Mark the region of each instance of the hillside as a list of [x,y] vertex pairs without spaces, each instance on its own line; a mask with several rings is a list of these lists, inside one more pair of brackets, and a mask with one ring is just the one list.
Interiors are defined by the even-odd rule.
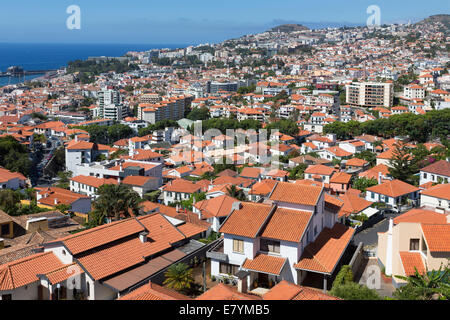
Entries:
[[269,32],[286,32],[305,31],[310,30],[310,29],[302,25],[298,24],[285,24],[277,26],[269,30]]
[[447,30],[447,33],[450,29],[450,15],[448,14],[439,14],[437,15],[433,15],[417,23],[418,24],[433,24],[437,22],[439,22],[443,24]]

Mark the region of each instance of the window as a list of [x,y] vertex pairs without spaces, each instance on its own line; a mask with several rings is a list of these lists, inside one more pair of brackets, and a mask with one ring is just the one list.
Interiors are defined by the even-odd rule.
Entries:
[[233,252],[242,253],[244,252],[244,242],[243,240],[233,239]]
[[275,253],[279,254],[280,252],[280,242],[278,241],[271,240],[265,239],[261,239],[260,246],[260,250],[266,252]]
[[1,296],[2,300],[8,301],[12,300],[12,295],[10,294],[6,294]]
[[375,195],[372,191],[371,196],[371,198],[374,199],[375,197]]
[[222,263],[221,261],[220,266],[220,273],[225,274],[229,274],[234,275],[238,272],[239,266],[235,265],[233,265],[226,263]]
[[1,235],[9,236],[10,232],[10,227],[8,222],[7,224],[1,225],[1,229],[0,234]]
[[424,173],[423,176],[424,179],[428,178],[427,177],[427,173]]
[[87,296],[88,297],[90,297],[90,286],[89,282],[86,282]]
[[410,239],[410,251],[418,251],[419,249],[419,239]]

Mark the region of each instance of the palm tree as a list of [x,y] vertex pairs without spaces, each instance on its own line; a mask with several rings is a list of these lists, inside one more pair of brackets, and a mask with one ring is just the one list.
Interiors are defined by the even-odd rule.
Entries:
[[118,221],[121,217],[129,217],[131,214],[138,215],[141,207],[140,203],[142,200],[137,192],[133,190],[128,186],[121,184],[117,185],[107,184],[99,187],[96,194],[99,196],[94,203],[95,210],[97,211],[99,221],[103,221],[106,216]]
[[164,284],[171,288],[176,290],[185,292],[189,290],[194,283],[194,279],[192,274],[193,270],[189,268],[188,264],[180,263],[176,263],[178,264],[171,265],[168,269],[165,274],[166,280],[165,278]]

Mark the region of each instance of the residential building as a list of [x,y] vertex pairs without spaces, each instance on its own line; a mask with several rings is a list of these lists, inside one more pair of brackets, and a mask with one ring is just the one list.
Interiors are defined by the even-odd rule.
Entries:
[[367,107],[383,107],[388,108],[392,107],[393,103],[393,98],[394,94],[393,83],[361,82],[355,82],[346,86],[346,103],[351,105]]

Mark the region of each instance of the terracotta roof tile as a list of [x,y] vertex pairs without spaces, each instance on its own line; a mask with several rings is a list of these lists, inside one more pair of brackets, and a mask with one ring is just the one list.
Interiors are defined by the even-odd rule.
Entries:
[[263,296],[263,300],[342,300],[338,298],[324,293],[316,289],[309,288],[297,285],[289,282],[285,280],[282,280],[265,294]]
[[340,258],[353,236],[355,229],[336,223],[332,229],[324,228],[313,243],[308,244],[305,248],[303,253],[298,263],[293,266],[297,269],[315,271],[323,273],[331,274],[336,266]]
[[400,257],[403,267],[406,276],[411,276],[415,274],[415,268],[417,268],[417,270],[420,274],[424,274],[426,272],[421,256],[421,254],[417,252],[410,252],[400,251],[399,253]]
[[296,184],[285,182],[278,182],[270,196],[270,200],[277,201],[292,203],[308,205],[312,206],[316,205],[322,192],[322,188],[320,187],[306,185],[300,184]]
[[179,293],[174,290],[169,289],[158,285],[153,283],[149,283],[125,295],[117,300],[192,300],[192,298]]
[[395,198],[400,196],[421,190],[414,186],[397,179],[396,180],[388,181],[378,185],[367,188],[366,190],[384,195]]
[[226,284],[219,283],[219,284],[208,290],[200,296],[195,299],[198,300],[261,300],[261,297],[254,295],[249,294],[245,294],[238,292],[236,288],[225,285]]
[[283,268],[285,264],[287,259],[285,258],[267,255],[265,254],[257,254],[254,259],[246,259],[241,267],[244,269],[276,275],[280,275]]
[[272,206],[266,204],[262,204],[245,202],[242,205],[241,209],[233,211],[225,221],[218,232],[224,233],[253,238],[257,235],[263,224],[267,219],[272,210]]
[[446,184],[439,184],[422,191],[420,194],[442,199],[450,200],[450,183]]
[[431,173],[447,176],[449,176],[450,178],[450,162],[443,160],[441,160],[421,169],[421,171]]
[[65,265],[51,252],[47,252],[43,253],[40,253],[23,258],[0,266],[0,291],[12,290],[29,284],[38,281],[37,274],[45,274],[56,269],[63,267]]
[[271,217],[262,231],[260,235],[261,237],[293,242],[300,242],[303,235],[311,217],[313,213],[309,212],[282,208],[277,208]]
[[450,224],[421,224],[423,232],[428,248],[432,252],[450,252]]
[[403,222],[416,223],[439,224],[445,224],[447,220],[446,216],[444,214],[438,213],[434,211],[423,209],[418,208],[414,208],[394,218],[394,224],[398,224]]

